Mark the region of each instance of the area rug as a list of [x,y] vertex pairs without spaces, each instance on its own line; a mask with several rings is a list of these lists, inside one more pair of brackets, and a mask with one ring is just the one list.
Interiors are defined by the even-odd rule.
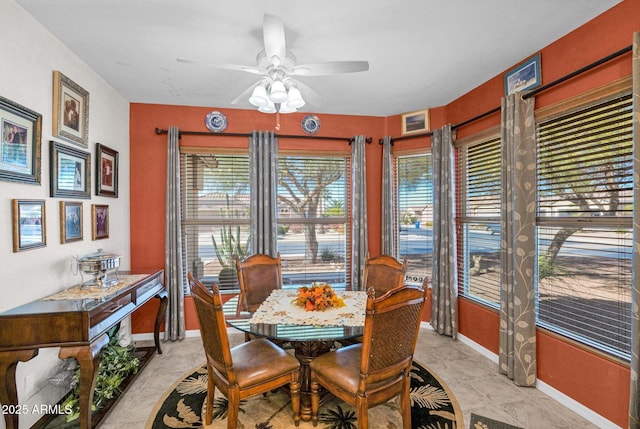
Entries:
[[505,423],[472,413],[471,414],[471,420],[470,429],[523,429],[523,428]]
[[[204,412],[203,407],[206,396],[207,384],[207,375],[206,366],[202,365],[184,375],[158,402],[147,423],[146,429],[189,428],[226,429],[227,403],[226,398],[217,391],[214,403],[214,419],[212,424],[208,426],[203,425]],[[425,366],[414,362],[411,373],[411,405],[412,427],[418,429],[464,429],[462,412],[453,394],[442,380]],[[238,429],[277,429],[294,427],[293,422],[289,395],[281,390],[263,395],[258,395],[241,402]],[[355,429],[357,425],[354,408],[335,398],[325,403],[320,409],[318,428],[345,429]],[[369,427],[373,429],[379,428],[390,429],[402,427],[399,398],[369,409]],[[299,428],[304,429],[313,428],[312,422],[301,422]]]

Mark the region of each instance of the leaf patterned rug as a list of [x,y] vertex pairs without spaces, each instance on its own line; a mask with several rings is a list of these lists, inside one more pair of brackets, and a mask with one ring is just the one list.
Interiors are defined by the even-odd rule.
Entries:
[[[411,401],[412,429],[464,429],[462,412],[455,398],[443,381],[426,367],[414,362],[411,373]],[[201,366],[186,374],[160,399],[146,425],[146,429],[203,428],[203,405],[206,397],[207,383],[207,375],[206,366]],[[289,396],[283,390],[263,395],[258,395],[241,402],[238,429],[277,429],[294,427]],[[356,429],[357,425],[354,408],[335,398],[325,403],[320,409],[318,428],[325,429]],[[369,409],[369,428],[392,429],[402,427],[399,398]],[[227,403],[226,399],[220,392],[216,391],[213,423],[206,429],[226,429]],[[313,428],[312,422],[300,422],[300,429]]]

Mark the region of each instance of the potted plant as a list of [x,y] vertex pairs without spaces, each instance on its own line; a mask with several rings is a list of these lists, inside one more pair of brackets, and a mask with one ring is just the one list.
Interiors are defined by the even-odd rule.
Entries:
[[[215,235],[211,236],[214,248],[218,261],[222,267],[218,277],[219,286],[223,289],[234,289],[238,288],[238,280],[235,262],[236,258],[242,259],[248,255],[250,243],[250,235],[248,235],[245,241],[241,243],[241,235],[240,226],[235,226],[235,234],[232,225],[223,225],[220,231],[220,241],[216,240]],[[229,195],[226,195],[226,209],[221,209],[222,217],[228,219],[232,219],[229,199]],[[238,218],[238,210],[236,209],[234,218]]]

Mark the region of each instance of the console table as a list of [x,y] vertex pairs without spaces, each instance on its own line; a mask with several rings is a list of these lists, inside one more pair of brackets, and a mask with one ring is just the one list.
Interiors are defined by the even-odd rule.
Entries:
[[[0,314],[0,403],[16,410],[18,402],[15,375],[18,362],[26,362],[37,355],[39,348],[60,347],[59,357],[63,359],[73,357],[78,361],[80,369],[80,429],[91,429],[91,408],[99,364],[99,351],[109,341],[105,332],[154,297],[161,300],[154,327],[154,339],[157,352],[162,353],[159,340],[159,330],[164,318],[167,302],[167,293],[164,287],[163,270],[150,272],[119,272],[121,283],[103,291],[105,296],[85,298],[77,286],[60,293],[71,292],[61,297],[52,296],[26,304]],[[4,415],[6,429],[18,429],[18,413]]]

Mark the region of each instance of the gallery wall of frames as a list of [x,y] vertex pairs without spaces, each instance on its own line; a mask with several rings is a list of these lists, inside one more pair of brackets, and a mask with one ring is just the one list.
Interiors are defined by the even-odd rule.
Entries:
[[[0,143],[0,180],[42,186],[43,174],[48,175],[50,187],[49,197],[59,199],[57,207],[53,207],[52,200],[21,198],[11,198],[13,253],[47,247],[47,230],[58,230],[60,243],[64,244],[85,240],[84,223],[84,205],[81,200],[91,200],[91,195],[118,198],[119,153],[103,143],[95,143],[94,161],[88,144],[89,122],[89,92],[61,72],[53,71],[52,113],[52,140],[42,143],[42,114],[6,98],[0,96],[0,128],[2,133]],[[85,239],[98,240],[109,238],[110,218],[108,204],[91,204],[91,232]],[[59,225],[47,225],[47,210],[60,210]],[[42,161],[42,150],[49,150],[49,164],[43,167]]]

